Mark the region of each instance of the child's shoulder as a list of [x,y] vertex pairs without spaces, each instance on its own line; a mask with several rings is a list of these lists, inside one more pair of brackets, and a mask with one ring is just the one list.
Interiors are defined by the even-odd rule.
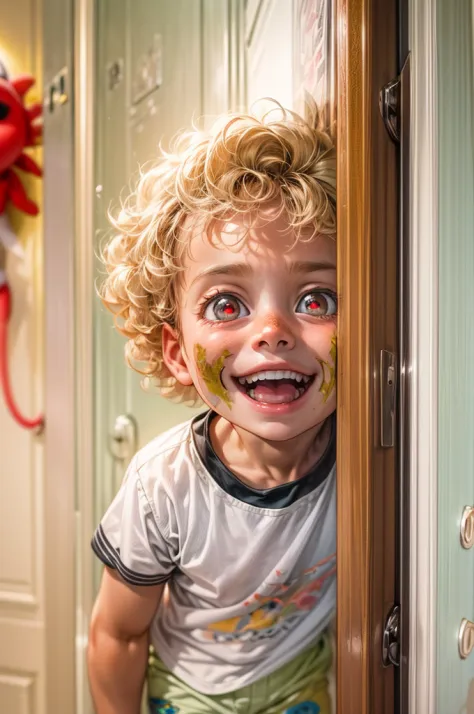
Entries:
[[179,424],[158,435],[154,438],[138,451],[135,457],[136,469],[140,470],[150,462],[168,455],[168,452],[177,450],[190,439],[193,419],[190,419],[185,422]]
[[136,453],[134,460],[134,467],[139,478],[146,491],[150,492],[159,483],[166,483],[176,479],[187,463],[189,472],[190,445],[192,440],[192,426],[194,417],[185,422],[171,428],[153,439]]

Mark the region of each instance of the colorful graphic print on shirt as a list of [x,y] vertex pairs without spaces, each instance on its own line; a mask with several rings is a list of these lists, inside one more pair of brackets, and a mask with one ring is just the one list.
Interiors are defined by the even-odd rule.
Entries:
[[285,710],[284,714],[319,714],[321,711],[320,707],[316,702],[307,701],[298,704],[290,708]]
[[163,699],[151,698],[148,700],[149,708],[149,714],[179,714],[180,709],[171,704],[172,703],[168,701]]
[[218,642],[255,641],[272,637],[283,631],[289,631],[316,606],[325,592],[336,570],[336,554],[334,553],[304,571],[296,578],[287,583],[282,583],[281,578],[283,574],[278,571],[274,574],[280,579],[273,584],[265,583],[265,590],[273,588],[274,592],[270,595],[263,596],[257,593],[244,603],[245,611],[242,615],[211,624],[204,633],[205,638]]

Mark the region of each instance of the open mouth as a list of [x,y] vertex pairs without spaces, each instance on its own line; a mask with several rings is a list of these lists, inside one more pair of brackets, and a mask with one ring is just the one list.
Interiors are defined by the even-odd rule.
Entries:
[[302,397],[314,381],[314,375],[307,375],[287,370],[260,371],[240,378],[232,377],[240,391],[253,400],[261,403],[274,404],[281,404],[290,403],[297,400]]

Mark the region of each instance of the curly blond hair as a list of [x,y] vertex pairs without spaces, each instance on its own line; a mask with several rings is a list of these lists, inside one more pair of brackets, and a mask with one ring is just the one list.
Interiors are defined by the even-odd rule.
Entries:
[[136,189],[112,223],[117,233],[104,249],[103,258],[108,274],[101,288],[102,301],[114,314],[117,328],[128,339],[125,350],[128,363],[139,372],[154,379],[162,396],[194,405],[199,399],[194,387],[183,387],[170,373],[163,360],[161,335],[164,322],[177,328],[178,277],[182,269],[182,259],[190,234],[182,228],[187,218],[203,217],[207,225],[216,220],[225,220],[236,214],[256,215],[259,209],[277,201],[299,239],[304,229],[311,228],[311,237],[317,234],[336,235],[336,168],[335,149],[329,134],[322,126],[318,110],[315,106],[308,121],[275,103],[275,108],[263,115],[231,115],[219,120],[208,133],[195,131],[181,135],[175,140],[171,154],[163,151],[157,165],[141,175]]

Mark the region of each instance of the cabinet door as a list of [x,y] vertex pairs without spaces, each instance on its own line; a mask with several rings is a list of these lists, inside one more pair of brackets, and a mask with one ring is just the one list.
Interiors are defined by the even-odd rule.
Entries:
[[471,640],[468,631],[464,641],[467,658],[461,660],[458,640],[462,619],[474,622],[474,550],[463,548],[460,541],[460,531],[463,509],[474,504],[474,375],[472,367],[474,348],[474,322],[470,308],[474,299],[474,77],[472,3],[467,0],[457,4],[455,13],[447,0],[437,0],[438,104],[438,443],[438,502],[437,669],[437,705],[439,714],[468,714],[474,712],[474,651],[468,655]]

